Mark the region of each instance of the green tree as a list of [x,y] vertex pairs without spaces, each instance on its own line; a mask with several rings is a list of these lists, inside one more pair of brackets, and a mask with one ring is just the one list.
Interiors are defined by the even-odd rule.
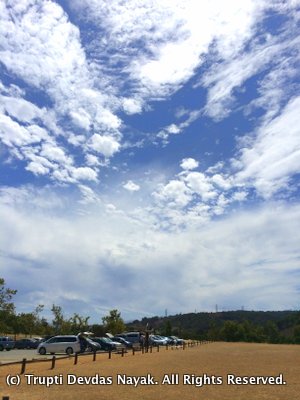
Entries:
[[280,338],[279,330],[277,326],[274,322],[270,321],[269,320],[264,328],[264,332],[266,336],[267,341],[270,343],[278,343]]
[[85,331],[88,329],[88,319],[89,321],[90,317],[83,317],[76,313],[74,313],[74,314],[69,320],[72,332],[76,334],[80,332]]
[[13,302],[12,301],[13,296],[17,293],[17,290],[10,289],[5,286],[5,280],[2,278],[0,278],[0,332],[11,332],[12,330],[12,324],[15,314],[15,306]]
[[114,309],[109,312],[109,315],[102,318],[103,324],[106,331],[111,333],[114,335],[121,332],[125,330],[125,325],[123,320],[121,317],[121,313],[116,309]]
[[165,327],[164,332],[165,336],[171,336],[172,334],[172,325],[170,321],[168,320],[165,325]]
[[35,332],[35,328],[36,324],[35,315],[32,313],[22,313],[17,315],[17,328],[18,332],[15,333],[20,333],[31,336]]
[[103,325],[98,324],[94,324],[90,326],[90,330],[93,332],[96,337],[106,336],[105,335],[105,330],[103,326]]
[[11,301],[13,297],[17,292],[17,290],[13,290],[5,287],[5,280],[2,278],[0,278],[0,311],[3,312],[14,313],[15,309],[14,303]]
[[72,327],[70,321],[65,319],[63,315],[62,308],[61,306],[56,306],[58,305],[53,304],[51,310],[53,314],[54,318],[52,321],[53,329],[55,334],[68,334],[72,331]]
[[220,331],[215,321],[211,321],[209,325],[209,329],[207,333],[207,337],[209,340],[213,340],[215,341],[220,339]]
[[241,325],[242,325],[244,333],[244,341],[249,342],[261,342],[265,341],[265,337],[264,332],[262,327],[255,325],[247,320],[243,321]]
[[294,329],[294,341],[296,344],[300,344],[300,325],[297,325]]
[[232,342],[243,341],[245,336],[243,326],[240,324],[234,321],[225,321],[222,328],[221,329],[220,334],[223,340],[230,342]]

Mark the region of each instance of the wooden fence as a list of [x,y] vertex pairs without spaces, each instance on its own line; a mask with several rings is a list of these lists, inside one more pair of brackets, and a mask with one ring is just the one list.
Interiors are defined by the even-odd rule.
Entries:
[[[28,360],[25,358],[21,361],[17,362],[13,362],[4,364],[0,364],[0,367],[11,365],[16,365],[20,364],[21,368],[20,375],[24,374],[26,370],[26,366],[29,364],[36,363],[47,362],[51,364],[51,369],[55,368],[57,360],[74,358],[74,365],[78,365],[78,359],[82,357],[92,356],[92,360],[96,362],[97,354],[107,354],[109,359],[111,359],[113,354],[120,354],[123,358],[125,354],[130,352],[122,347],[122,351],[118,352],[114,352],[110,351],[106,352],[101,352],[77,353],[63,357],[56,358],[54,355],[52,358],[41,360],[42,359],[34,360]],[[133,357],[137,351],[141,351],[142,354],[153,353],[154,351],[159,352],[162,347],[167,351],[170,350],[179,349],[186,350],[184,349],[211,343],[213,341],[190,341],[178,346],[174,345],[156,346],[145,346],[133,347],[131,350]],[[9,396],[3,396],[1,400],[9,400]]]
[[[131,352],[123,348],[118,352],[112,352],[111,350],[107,352],[97,352],[75,353],[75,354],[57,358],[54,355],[52,358],[44,359],[40,359],[28,360],[24,357],[22,361],[0,364],[0,367],[11,365],[16,365],[20,364],[21,368],[20,375],[24,374],[26,370],[26,366],[29,364],[36,363],[47,362],[51,364],[51,369],[54,369],[57,361],[58,360],[74,358],[74,365],[78,365],[78,359],[82,357],[92,356],[92,360],[96,362],[97,354],[107,354],[109,359],[111,359],[113,354],[120,354],[123,358],[125,354]],[[159,352],[162,347],[166,350],[173,349],[181,349],[185,350],[187,348],[193,347],[205,344],[211,343],[211,341],[190,341],[178,346],[174,345],[154,346],[141,346],[130,349],[133,357],[137,351],[141,351],[142,354],[151,353],[154,351]]]

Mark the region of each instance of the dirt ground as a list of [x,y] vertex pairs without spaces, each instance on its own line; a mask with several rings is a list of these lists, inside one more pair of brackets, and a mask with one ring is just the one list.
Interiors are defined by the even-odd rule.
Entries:
[[[19,386],[7,386],[6,376],[14,376],[20,373],[20,366],[0,366],[0,400],[4,396],[9,396],[10,400],[55,400],[59,399],[68,400],[74,399],[87,400],[95,399],[108,400],[128,400],[143,399],[147,400],[176,399],[193,400],[197,399],[214,400],[299,400],[300,386],[300,346],[287,345],[218,343],[211,343],[191,348],[183,349],[163,349],[146,354],[137,353],[133,356],[130,352],[124,356],[113,354],[112,359],[108,359],[108,354],[98,354],[95,363],[91,355],[80,357],[76,366],[73,359],[58,360],[54,370],[50,370],[51,362],[29,364],[26,369],[25,375],[20,376],[21,382]],[[278,384],[258,384],[254,385],[246,384],[241,385],[233,384],[228,384],[228,374],[233,374],[237,376],[284,376],[278,379]],[[36,385],[30,384],[29,378],[47,377],[56,377],[57,383],[47,387],[41,383]],[[83,384],[72,384],[76,377],[84,382],[84,377],[94,380]],[[135,387],[132,376],[140,378],[140,384]],[[117,377],[127,376],[125,383]],[[177,375],[179,383],[174,381]],[[281,379],[287,383],[282,384]],[[148,374],[152,375],[143,379]]]

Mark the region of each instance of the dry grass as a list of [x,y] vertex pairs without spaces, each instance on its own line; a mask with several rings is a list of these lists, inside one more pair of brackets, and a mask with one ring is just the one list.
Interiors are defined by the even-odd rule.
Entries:
[[[50,363],[40,363],[28,365],[26,373],[32,373],[43,376],[50,376],[62,374],[66,381],[66,374],[75,374],[79,376],[92,376],[97,373],[104,377],[113,376],[113,385],[59,385],[48,388],[41,386],[30,386],[26,384],[24,377],[20,386],[16,387],[7,387],[5,380],[5,375],[19,373],[21,366],[8,366],[0,368],[0,396],[9,395],[11,400],[55,400],[59,399],[68,400],[74,399],[87,400],[95,399],[108,400],[160,399],[169,400],[177,399],[192,400],[196,399],[217,400],[266,400],[298,400],[300,391],[300,346],[284,345],[212,343],[184,350],[167,350],[145,354],[138,353],[134,356],[128,353],[123,359],[120,355],[113,355],[110,361],[106,355],[97,355],[97,362],[92,362],[92,356],[81,357],[77,365],[73,365],[73,359],[57,361],[56,370],[50,370]],[[160,385],[164,374],[178,373],[182,382],[182,374],[194,374],[198,376],[205,374],[223,377],[224,384],[220,385],[207,385],[200,387],[192,385]],[[226,378],[229,373],[245,376],[278,375],[282,372],[287,385],[245,385],[239,386],[227,385]],[[151,373],[160,383],[156,385],[134,387],[129,385],[116,385],[116,379],[117,373],[138,376],[145,375]]]

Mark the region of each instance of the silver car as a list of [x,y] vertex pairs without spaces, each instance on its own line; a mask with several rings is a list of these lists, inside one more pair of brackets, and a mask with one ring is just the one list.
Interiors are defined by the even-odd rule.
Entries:
[[55,336],[51,338],[46,341],[39,344],[37,350],[39,354],[44,355],[48,353],[52,354],[59,353],[65,353],[69,355],[75,353],[80,352],[81,348],[80,347],[80,342],[78,336],[72,335],[63,335],[59,336]]

